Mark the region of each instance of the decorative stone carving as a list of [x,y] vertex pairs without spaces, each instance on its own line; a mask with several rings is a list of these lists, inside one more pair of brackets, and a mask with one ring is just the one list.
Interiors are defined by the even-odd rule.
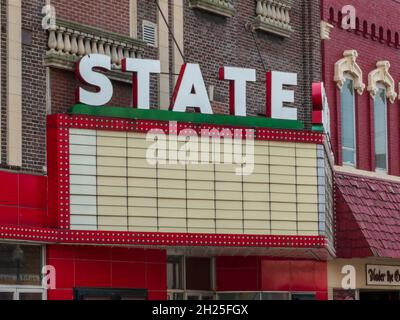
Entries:
[[392,104],[395,100],[397,98],[397,94],[395,90],[395,82],[393,78],[389,73],[390,65],[389,61],[378,61],[376,65],[377,68],[369,73],[368,80],[368,89],[367,89],[370,93],[371,97],[374,98],[378,91],[378,82],[386,86],[387,92],[387,97]]
[[346,50],[343,54],[343,58],[335,63],[335,69],[334,80],[337,84],[338,88],[341,90],[346,80],[345,74],[348,73],[353,77],[354,81],[355,88],[358,94],[361,96],[365,88],[365,84],[363,82],[363,73],[361,69],[356,62],[358,55],[357,50]]
[[233,1],[231,0],[190,0],[189,3],[190,3],[190,7],[193,8],[204,10],[216,14],[227,17],[233,17],[236,13],[234,8]]
[[330,40],[330,33],[334,26],[325,21],[321,21],[321,39],[324,40]]
[[256,0],[256,16],[251,23],[254,30],[258,30],[274,34],[283,37],[288,37],[292,34],[293,30],[290,24],[290,12],[293,6],[294,0]]
[[48,31],[48,49],[45,59],[45,65],[65,69],[74,69],[74,63],[81,57],[88,54],[95,53],[105,54],[111,57],[114,68],[119,69],[121,65],[121,60],[125,57],[141,57],[146,45],[143,41],[131,38],[123,35],[105,31],[100,29],[65,20],[58,18],[56,26]]

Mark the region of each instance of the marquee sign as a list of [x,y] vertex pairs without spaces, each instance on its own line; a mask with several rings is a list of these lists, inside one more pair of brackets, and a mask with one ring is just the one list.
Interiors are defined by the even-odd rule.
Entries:
[[[98,54],[92,54],[83,57],[76,65],[76,74],[81,83],[95,88],[95,91],[89,91],[81,86],[76,89],[76,102],[93,106],[105,105],[112,99],[113,91],[112,83],[105,74],[97,71],[104,71],[111,70],[112,65],[110,56]],[[200,112],[206,114],[213,114],[201,70],[198,64],[187,63],[182,66],[172,98],[170,110],[177,112],[185,112],[189,107],[195,108]],[[271,71],[266,73],[266,90],[267,94],[266,109],[266,116],[270,118],[281,119],[297,120],[297,109],[293,106],[289,107],[285,104],[294,104],[294,91],[285,89],[284,86],[297,86],[297,74]],[[133,107],[141,109],[150,109],[150,75],[161,73],[160,61],[156,60],[125,58],[122,62],[122,71],[133,74]],[[219,79],[229,81],[230,85],[230,114],[237,116],[246,116],[246,83],[256,81],[256,70],[236,67],[221,67],[219,71]]]
[[[297,74],[269,72],[266,80],[267,100],[266,117],[246,117],[246,85],[256,79],[255,70],[229,67],[219,68],[219,80],[230,81],[230,115],[214,115],[207,93],[199,64],[186,64],[182,67],[172,99],[170,111],[150,109],[150,75],[160,73],[160,61],[125,58],[122,63],[122,71],[133,73],[133,108],[106,107],[113,95],[112,83],[104,72],[112,68],[109,56],[94,54],[82,58],[76,65],[76,73],[82,84],[76,91],[77,104],[70,111],[70,115],[49,115],[47,135],[48,141],[48,155],[49,189],[56,193],[49,197],[49,211],[54,220],[53,225],[72,234],[90,233],[97,236],[110,233],[124,236],[139,235],[160,238],[163,242],[169,237],[183,239],[185,245],[201,243],[200,239],[227,239],[240,236],[270,240],[269,245],[276,239],[291,239],[296,243],[303,238],[325,240],[327,222],[324,137],[321,130],[305,131],[303,123],[297,120],[297,110],[285,105],[294,102],[294,92],[283,87],[297,85]],[[197,137],[201,151],[204,146],[215,148],[214,141],[224,141],[219,147],[234,158],[244,150],[253,156],[250,174],[238,174],[245,166],[234,162],[230,164],[214,159],[208,163],[197,163],[176,161],[187,141]],[[168,155],[168,163],[160,162],[159,155]],[[236,238],[235,246],[251,245]],[[185,113],[188,107],[198,109],[196,113]],[[205,154],[214,157],[214,151],[207,149]],[[155,153],[152,147],[155,143],[160,144]]]

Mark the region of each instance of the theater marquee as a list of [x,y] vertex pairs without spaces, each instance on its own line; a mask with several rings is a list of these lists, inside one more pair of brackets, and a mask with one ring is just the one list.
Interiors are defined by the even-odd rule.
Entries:
[[[58,235],[71,242],[78,237],[83,242],[141,243],[160,245],[190,245],[277,247],[324,247],[332,242],[332,201],[330,193],[332,178],[323,125],[327,109],[322,83],[314,86],[313,131],[306,131],[294,108],[284,107],[284,102],[291,102],[293,97],[289,91],[283,90],[282,85],[295,85],[295,80],[278,73],[267,74],[267,89],[272,90],[267,102],[267,117],[246,117],[245,83],[254,79],[251,69],[244,73],[246,79],[242,79],[238,69],[220,68],[220,78],[231,82],[231,115],[212,115],[200,70],[197,65],[185,65],[182,69],[170,111],[149,109],[148,92],[149,88],[148,77],[150,73],[158,73],[157,62],[126,59],[123,64],[123,70],[133,72],[133,108],[101,106],[112,97],[112,88],[106,76],[98,72],[98,68],[109,69],[108,57],[92,55],[82,59],[77,66],[77,73],[82,82],[97,87],[96,93],[77,88],[78,102],[94,102],[90,105],[78,104],[71,108],[69,115],[52,115],[48,117],[48,160],[49,190],[55,190],[50,196],[49,213],[53,220],[53,225],[66,232]],[[198,107],[198,113],[185,112],[188,107]],[[195,141],[194,150],[186,148],[188,141]],[[181,161],[181,154],[191,153],[187,161]],[[280,91],[281,99],[273,98]]]

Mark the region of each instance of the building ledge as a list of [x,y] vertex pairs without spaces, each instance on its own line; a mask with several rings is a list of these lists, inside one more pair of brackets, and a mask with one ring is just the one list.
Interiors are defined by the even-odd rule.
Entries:
[[252,25],[255,31],[256,30],[263,31],[269,33],[286,38],[289,38],[293,32],[293,30],[288,24],[288,26],[284,28],[281,26],[275,25],[274,23],[262,21],[261,17],[257,17],[253,20]]
[[256,8],[256,15],[251,24],[253,29],[273,34],[282,37],[286,38],[290,37],[293,32],[293,30],[290,24],[290,14],[293,4],[294,0],[256,0],[257,3]]
[[[75,66],[76,62],[81,58],[77,56],[67,55],[62,55],[55,53],[47,53],[44,59],[44,67],[51,67],[57,69],[71,71],[71,72],[75,70]],[[125,73],[120,70],[112,70],[107,72],[107,76],[112,80],[129,84],[133,83],[132,82],[132,75],[129,73]]]
[[235,15],[236,11],[233,4],[231,0],[190,0],[190,7],[193,8],[202,10],[226,17],[232,17]]
[[390,181],[400,183],[400,177],[387,174],[380,172],[365,171],[363,170],[357,169],[351,166],[335,166],[334,168],[335,172],[349,174],[367,177],[367,178],[371,178]]
[[48,30],[48,50],[44,59],[45,66],[74,71],[76,61],[85,55],[94,54],[100,54],[107,55],[111,58],[113,69],[110,73],[110,78],[120,81],[131,82],[130,76],[124,74],[120,71],[122,58],[142,58],[146,44],[142,41],[128,36],[106,31],[101,29],[62,19],[57,19],[56,25]]

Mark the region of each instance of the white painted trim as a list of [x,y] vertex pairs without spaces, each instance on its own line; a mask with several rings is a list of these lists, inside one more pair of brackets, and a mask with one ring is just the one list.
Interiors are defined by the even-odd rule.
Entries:
[[21,0],[8,0],[7,5],[7,163],[10,165],[20,167],[22,166],[22,71],[22,45],[21,40],[22,34],[22,7]]
[[130,35],[131,37],[136,39],[138,36],[138,32],[137,23],[138,19],[137,10],[137,0],[130,0]]

